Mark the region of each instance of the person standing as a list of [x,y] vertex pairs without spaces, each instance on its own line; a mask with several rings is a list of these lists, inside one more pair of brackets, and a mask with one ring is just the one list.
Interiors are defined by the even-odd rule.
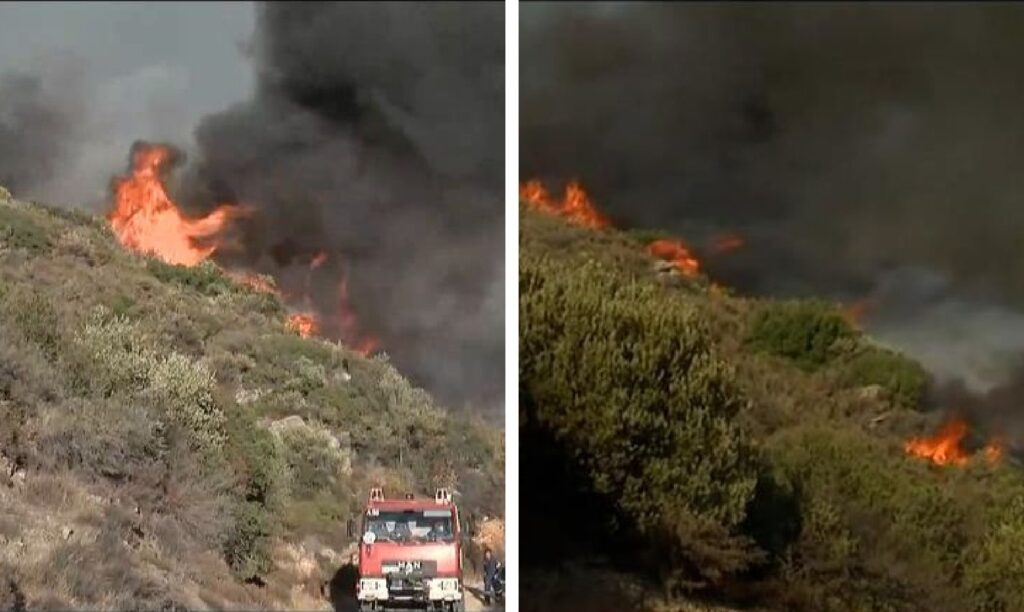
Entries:
[[484,552],[483,569],[484,587],[485,603],[490,605],[494,597],[494,580],[497,574],[497,562],[489,548],[485,548]]

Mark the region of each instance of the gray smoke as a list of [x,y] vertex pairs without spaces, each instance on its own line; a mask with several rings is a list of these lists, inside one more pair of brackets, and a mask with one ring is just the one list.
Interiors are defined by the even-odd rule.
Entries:
[[39,70],[12,71],[0,74],[0,183],[15,193],[39,193],[67,161],[81,134],[81,125],[76,120],[76,115],[80,115],[83,85],[65,65],[52,63]]
[[359,335],[376,335],[399,368],[446,400],[498,407],[503,393],[503,157],[504,45],[503,6],[499,3],[277,3],[259,5],[254,53],[258,84],[253,98],[201,121],[196,131],[197,150],[177,188],[180,199],[202,212],[222,202],[243,202],[258,209],[255,226],[248,230],[245,254],[236,262],[277,276],[288,291],[306,282],[308,265],[317,251],[329,252],[329,263],[311,274],[313,304],[327,322],[327,332],[351,340],[339,322],[339,283],[345,277],[349,301],[358,321]]
[[552,180],[581,179],[601,206],[625,225],[662,228],[693,239],[698,245],[713,232],[736,229],[748,239],[746,249],[707,260],[710,273],[747,291],[778,295],[823,295],[846,301],[870,296],[878,303],[868,327],[921,358],[942,378],[963,378],[968,389],[983,393],[1017,380],[1016,356],[1024,351],[1024,208],[1020,204],[1024,159],[1024,9],[1021,5],[723,4],[524,5],[522,9],[521,144],[523,174]]
[[0,3],[0,181],[20,197],[103,212],[109,197],[108,188],[111,175],[121,171],[128,150],[135,139],[170,141],[189,149],[191,131],[202,116],[244,97],[251,88],[250,70],[237,46],[253,30],[252,7],[246,3],[105,3],[49,2],[45,3]]

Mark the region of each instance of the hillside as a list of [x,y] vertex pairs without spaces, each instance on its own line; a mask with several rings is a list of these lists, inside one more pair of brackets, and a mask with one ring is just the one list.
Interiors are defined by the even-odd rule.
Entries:
[[0,608],[188,609],[219,608],[329,609],[342,583],[349,545],[345,525],[357,515],[372,483],[394,491],[432,492],[435,485],[456,486],[464,511],[495,516],[503,511],[503,435],[493,426],[467,415],[452,416],[390,366],[385,354],[371,359],[341,344],[301,337],[287,322],[285,309],[274,294],[234,281],[210,261],[186,268],[130,253],[119,245],[105,220],[59,208],[19,201],[0,189],[0,585]]
[[702,275],[698,261],[683,246],[655,233],[616,231],[568,194],[565,203],[550,205],[526,185],[520,215],[520,333],[522,481],[532,483],[522,505],[523,592],[538,596],[525,610],[717,609],[837,611],[1008,611],[1024,609],[1024,476],[1017,460],[977,430],[940,430],[947,416],[926,400],[927,375],[918,364],[864,336],[835,305],[822,302],[770,300],[739,296]]

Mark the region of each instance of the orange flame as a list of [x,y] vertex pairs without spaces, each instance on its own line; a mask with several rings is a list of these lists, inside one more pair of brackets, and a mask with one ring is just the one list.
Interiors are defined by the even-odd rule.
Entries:
[[969,457],[966,451],[961,447],[961,443],[968,431],[967,423],[961,419],[956,419],[944,425],[934,437],[926,438],[914,437],[907,441],[904,448],[907,453],[911,455],[928,459],[939,465],[962,465],[967,463]]
[[[970,455],[961,445],[969,430],[968,424],[964,420],[957,418],[946,423],[934,437],[913,437],[906,442],[904,447],[907,454],[928,459],[938,465],[955,465],[962,466],[969,461]],[[1002,441],[998,438],[992,438],[980,452],[989,464],[997,464],[1002,460],[1004,449]]]
[[850,326],[859,330],[863,329],[864,322],[871,312],[875,304],[871,298],[863,298],[841,308],[840,313]]
[[309,338],[318,333],[320,329],[319,319],[315,314],[306,312],[290,314],[287,321],[287,326],[304,338]]
[[728,233],[714,237],[711,242],[710,252],[716,255],[736,250],[744,246],[745,241],[740,235],[732,233]]
[[[179,208],[169,195],[164,184],[164,176],[172,160],[173,151],[166,145],[148,144],[133,150],[131,176],[116,178],[114,184],[114,201],[108,217],[114,232],[123,246],[137,252],[154,255],[169,263],[187,266],[198,265],[229,244],[222,236],[234,220],[251,212],[250,207],[222,205],[203,218],[189,219],[182,215]],[[313,311],[310,302],[312,272],[325,264],[329,258],[326,251],[316,251],[311,258],[302,299],[306,308],[288,315],[287,326],[304,338],[322,334],[323,328],[320,316]],[[361,354],[368,355],[380,346],[379,339],[358,334],[356,318],[348,304],[347,283],[344,278],[340,284],[341,302],[339,317],[343,339]],[[284,297],[272,282],[249,271],[226,271],[229,276],[257,291]]]
[[280,292],[271,280],[251,272],[237,271],[226,271],[227,275],[237,282],[248,286],[257,292],[280,296]]
[[191,219],[184,217],[167,193],[162,177],[172,156],[171,148],[160,145],[144,145],[133,153],[131,176],[115,179],[113,208],[107,215],[114,231],[122,245],[137,252],[154,255],[168,263],[190,266],[197,265],[215,252],[224,243],[216,240],[235,219],[249,211],[245,207],[222,205],[203,218]]
[[682,240],[660,239],[648,244],[648,252],[653,256],[668,262],[683,275],[689,278],[694,278],[699,274],[700,266],[699,261],[694,257],[689,248]]
[[987,443],[983,450],[983,453],[987,461],[991,464],[997,464],[1002,460],[1004,453],[1004,447],[1002,442],[999,438],[994,438]]
[[530,180],[520,186],[520,197],[533,209],[552,215],[563,217],[571,223],[596,230],[604,229],[610,227],[611,223],[603,214],[598,211],[579,182],[573,181],[567,184],[563,200],[557,200],[551,197],[547,190],[539,180]]
[[368,356],[377,350],[381,344],[378,338],[371,336],[364,335],[358,330],[356,317],[349,304],[348,295],[347,278],[343,278],[338,290],[339,298],[339,313],[338,317],[342,335],[352,349],[364,356]]

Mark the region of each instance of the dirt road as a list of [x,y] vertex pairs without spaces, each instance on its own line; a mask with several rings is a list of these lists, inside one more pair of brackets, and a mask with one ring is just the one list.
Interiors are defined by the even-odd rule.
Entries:
[[482,594],[479,588],[470,586],[464,590],[467,612],[504,612],[505,608],[504,605],[494,604],[488,606],[484,604]]

